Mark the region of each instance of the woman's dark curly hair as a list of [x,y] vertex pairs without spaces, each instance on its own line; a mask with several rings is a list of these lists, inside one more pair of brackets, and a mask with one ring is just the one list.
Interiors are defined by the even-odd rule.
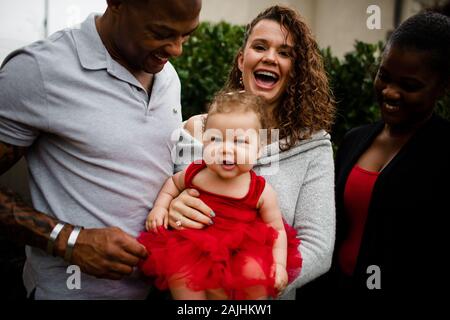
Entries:
[[243,90],[241,79],[242,74],[238,67],[239,56],[245,49],[248,39],[256,24],[262,20],[271,20],[277,22],[287,30],[293,39],[294,47],[292,60],[293,66],[290,73],[286,90],[279,104],[273,111],[271,118],[279,132],[280,139],[286,138],[286,144],[280,145],[281,150],[287,150],[291,148],[300,140],[310,138],[312,133],[322,129],[330,131],[333,123],[335,110],[334,101],[330,90],[327,76],[317,44],[309,28],[297,12],[287,7],[277,5],[268,8],[257,16],[251,23],[247,25],[244,42],[236,57],[227,82],[225,86],[225,90]]

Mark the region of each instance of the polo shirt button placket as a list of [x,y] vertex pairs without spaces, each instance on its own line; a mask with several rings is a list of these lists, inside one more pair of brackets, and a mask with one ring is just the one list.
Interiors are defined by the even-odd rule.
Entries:
[[144,101],[145,111],[146,109],[145,115],[148,116],[150,111],[151,111],[149,103],[150,102]]
[[149,102],[150,104],[150,99],[147,94],[147,92],[143,89],[139,87],[135,87],[135,88],[138,93],[140,101],[141,100],[144,107],[145,112],[145,116],[148,116],[149,111],[151,111],[150,109]]

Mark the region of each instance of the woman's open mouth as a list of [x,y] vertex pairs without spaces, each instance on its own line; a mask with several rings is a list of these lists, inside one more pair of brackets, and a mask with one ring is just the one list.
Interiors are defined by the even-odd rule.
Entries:
[[255,71],[254,74],[255,81],[258,87],[260,87],[264,89],[273,89],[279,80],[279,75],[273,72],[264,70],[258,70],[260,71]]

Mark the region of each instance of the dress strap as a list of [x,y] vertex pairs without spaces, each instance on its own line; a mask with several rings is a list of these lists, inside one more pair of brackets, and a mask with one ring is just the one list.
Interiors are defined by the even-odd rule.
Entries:
[[190,164],[186,170],[185,177],[185,188],[193,188],[192,181],[193,179],[197,174],[199,172],[206,167],[206,163],[203,160],[200,162],[196,160]]
[[265,186],[266,182],[264,178],[265,177],[259,176],[252,170],[250,171],[251,175],[251,179],[250,188],[253,189],[249,191],[250,194],[248,200],[249,203],[255,206],[256,206],[259,200],[261,195],[265,188]]

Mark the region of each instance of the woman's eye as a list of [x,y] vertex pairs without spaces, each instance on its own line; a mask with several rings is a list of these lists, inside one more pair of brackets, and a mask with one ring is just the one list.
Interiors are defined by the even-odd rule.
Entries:
[[245,144],[248,142],[244,139],[235,139],[235,143],[240,144]]
[[287,57],[287,58],[291,57],[291,56],[290,52],[286,51],[282,51],[278,53],[283,57]]
[[255,45],[254,48],[255,50],[260,51],[264,51],[265,49],[265,47],[261,45]]

